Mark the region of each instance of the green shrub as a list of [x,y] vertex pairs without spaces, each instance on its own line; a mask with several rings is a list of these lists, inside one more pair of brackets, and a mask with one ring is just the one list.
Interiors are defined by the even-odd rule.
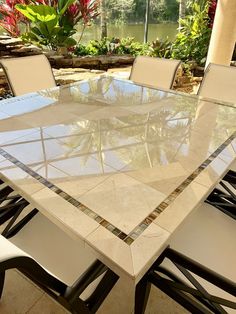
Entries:
[[176,59],[180,59],[183,61],[195,61],[202,66],[205,63],[209,44],[211,33],[211,29],[209,26],[209,19],[208,15],[209,1],[205,0],[200,0],[196,1],[190,1],[189,14],[185,18],[181,20],[181,27],[180,31],[177,35],[172,47],[171,57]]
[[150,56],[153,56],[161,58],[170,58],[171,56],[172,46],[172,42],[167,38],[166,40],[162,41],[158,39],[157,39],[151,43],[150,48]]
[[135,56],[140,55],[144,55],[149,54],[149,46],[148,44],[144,44],[137,42],[134,41],[134,38],[130,38],[128,37],[120,39],[116,38],[105,38],[99,41],[97,40],[91,40],[87,45],[87,46],[79,44],[76,48],[75,50],[75,54],[78,55],[82,56],[87,55],[112,55],[110,54],[119,55],[130,54]]

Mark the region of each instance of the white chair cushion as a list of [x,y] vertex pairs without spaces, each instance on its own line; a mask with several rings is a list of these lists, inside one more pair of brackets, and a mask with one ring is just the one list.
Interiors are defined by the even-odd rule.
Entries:
[[89,251],[85,249],[83,241],[79,240],[75,240],[70,237],[58,227],[43,215],[41,213],[37,213],[33,218],[17,235],[10,239],[10,241],[33,257],[42,267],[69,286],[73,284],[96,259]]
[[0,236],[0,263],[6,261],[15,257],[24,256],[28,257],[29,255],[25,252],[19,248],[17,247],[4,237],[1,234]]

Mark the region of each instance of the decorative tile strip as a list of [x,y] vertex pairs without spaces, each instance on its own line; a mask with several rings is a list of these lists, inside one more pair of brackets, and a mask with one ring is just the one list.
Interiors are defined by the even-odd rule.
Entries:
[[216,157],[234,140],[236,136],[236,132],[227,140],[216,150],[184,181],[163,201],[137,226],[127,235],[108,221],[87,207],[82,204],[64,191],[59,188],[55,185],[41,176],[1,148],[0,149],[0,154],[7,159],[30,175],[44,185],[64,199],[77,208],[92,219],[105,228],[117,237],[122,240],[128,245],[131,245],[144,231],[184,190]]
[[234,140],[236,136],[236,131],[233,135],[232,134],[228,140],[227,140],[206,159],[197,169],[182,182],[169,196],[154,209],[152,213],[147,216],[139,225],[132,230],[124,240],[128,245],[131,245],[142,233],[150,224],[150,223],[158,217],[185,189],[211,162]]
[[94,220],[99,224],[111,232],[116,236],[122,240],[126,238],[127,238],[127,234],[126,234],[99,215],[84,205],[64,191],[59,188],[55,185],[44,178],[28,167],[11,155],[5,151],[1,148],[0,149],[0,154],[7,159],[37,180],[42,184],[70,203],[71,204],[76,207],[85,214]]

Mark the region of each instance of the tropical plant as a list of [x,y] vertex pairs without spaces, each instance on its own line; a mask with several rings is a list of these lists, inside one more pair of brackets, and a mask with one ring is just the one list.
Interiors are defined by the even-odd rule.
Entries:
[[76,32],[71,21],[65,14],[65,13],[68,8],[75,0],[59,0],[56,4],[56,6],[51,6],[43,4],[35,5],[36,4],[24,5],[16,4],[16,9],[20,12],[27,18],[31,21],[32,25],[30,32],[28,32],[29,40],[36,42],[40,45],[47,46],[50,48],[55,50],[58,47],[63,46],[67,47],[74,46],[76,42],[71,36]]
[[201,65],[205,64],[209,44],[211,32],[209,25],[208,9],[209,9],[209,0],[202,0],[194,1],[190,0],[188,4],[188,14],[181,22],[181,26],[180,31],[177,35],[172,47],[172,52],[171,56],[174,58],[179,59],[186,61],[192,60],[196,62]]
[[150,55],[153,56],[161,58],[170,58],[171,56],[172,46],[172,42],[167,38],[166,40],[162,41],[158,39],[157,39],[151,43],[150,48]]
[[[0,5],[0,16],[1,14],[0,24],[11,36],[16,37],[22,36],[25,40],[54,49],[61,46],[71,47],[77,43],[72,37],[72,36],[76,31],[74,27],[80,20],[84,26],[80,36],[82,37],[84,29],[99,13],[98,9],[99,5],[99,0],[5,0],[5,2]],[[25,24],[25,28],[21,26]]]
[[0,4],[0,11],[1,17],[0,22],[0,26],[4,29],[13,37],[18,37],[20,34],[20,24],[24,24],[24,25],[28,26],[29,22],[25,16],[18,11],[15,7],[16,4],[26,4],[29,2],[26,0],[6,0],[5,3]]
[[87,46],[80,44],[76,47],[74,54],[82,56],[87,55],[99,55],[116,54],[120,55],[129,54],[136,56],[137,55],[144,55],[149,54],[149,46],[148,44],[144,44],[137,42],[134,41],[134,38],[130,38],[130,37],[120,39],[118,38],[110,38],[106,37],[99,41],[97,40],[93,40],[89,42]]

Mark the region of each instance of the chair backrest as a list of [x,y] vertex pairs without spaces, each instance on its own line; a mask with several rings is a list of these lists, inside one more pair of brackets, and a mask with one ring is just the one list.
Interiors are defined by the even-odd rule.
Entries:
[[176,73],[181,61],[177,60],[168,59],[151,57],[145,56],[138,56],[135,60],[131,71],[130,80],[134,81],[135,83],[147,85],[153,87],[166,89],[170,89],[173,85]]
[[229,102],[236,103],[236,67],[220,65],[216,64],[210,63],[205,71],[203,80],[199,89],[198,94],[203,97],[216,99],[217,100]]
[[45,55],[41,54],[42,55],[37,55],[24,57],[14,58],[1,59],[0,63],[4,71],[8,81],[11,90],[14,96],[22,95],[28,93],[57,86],[56,85],[55,81],[49,61]]

